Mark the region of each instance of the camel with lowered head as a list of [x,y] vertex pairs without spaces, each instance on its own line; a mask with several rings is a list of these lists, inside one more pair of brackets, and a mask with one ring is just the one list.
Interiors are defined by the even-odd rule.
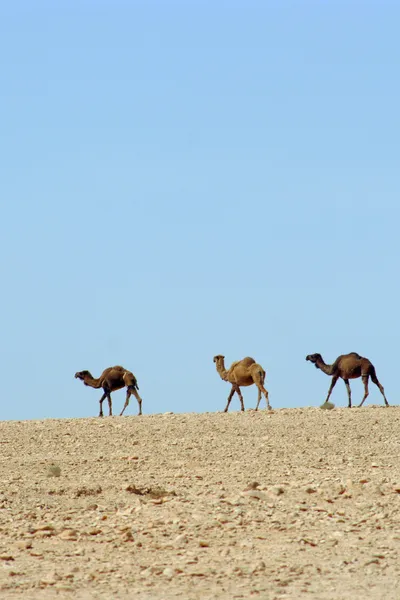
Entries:
[[261,398],[261,393],[265,396],[267,408],[271,409],[269,402],[268,393],[264,386],[265,376],[265,371],[253,358],[247,357],[239,361],[232,363],[228,371],[225,369],[224,360],[224,355],[216,355],[213,359],[218,373],[222,379],[232,384],[231,392],[230,392],[224,412],[227,412],[232,398],[235,392],[238,394],[241,405],[241,410],[245,411],[243,397],[239,388],[245,386],[256,385],[258,389],[258,402],[255,410],[258,410]]
[[103,417],[102,403],[107,397],[109,408],[109,415],[112,416],[112,407],[111,392],[127,387],[125,404],[120,414],[121,417],[129,403],[130,396],[133,395],[137,400],[139,407],[138,415],[142,415],[142,400],[138,393],[139,389],[136,378],[133,373],[118,365],[105,369],[98,379],[94,378],[88,370],[75,373],[75,377],[83,381],[85,385],[98,389],[102,388],[104,392],[100,400],[100,409],[99,416]]
[[347,388],[348,398],[348,407],[351,408],[351,392],[349,380],[361,377],[364,384],[364,396],[359,406],[361,407],[369,394],[368,387],[369,376],[378,387],[383,396],[386,407],[389,405],[384,393],[384,389],[377,378],[375,368],[368,358],[363,357],[353,351],[352,353],[340,355],[332,365],[326,364],[319,353],[306,356],[306,361],[311,361],[315,366],[326,374],[332,376],[332,380],[325,403],[326,404],[339,377],[343,379]]

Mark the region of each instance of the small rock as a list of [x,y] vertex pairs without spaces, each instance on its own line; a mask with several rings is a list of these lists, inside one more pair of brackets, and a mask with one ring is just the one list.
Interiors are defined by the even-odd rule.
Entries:
[[245,490],[246,491],[250,490],[254,490],[261,485],[257,482],[251,482]]
[[276,485],[278,486],[274,486],[270,491],[275,495],[278,496],[284,494],[285,490],[282,486]]
[[257,490],[252,489],[241,493],[243,494],[241,495],[248,497],[260,500],[264,500],[265,501],[269,499],[267,495],[264,492]]
[[189,541],[188,540],[185,534],[181,534],[177,536],[174,541],[174,544],[185,544]]
[[127,542],[132,542],[134,541],[134,537],[132,531],[129,529],[124,533],[122,537],[122,541]]
[[74,541],[78,539],[78,533],[76,530],[70,529],[65,529],[57,536],[61,539],[69,541]]
[[238,496],[234,496],[236,497],[227,498],[223,501],[226,501],[224,502],[232,506],[237,506],[241,504],[242,502],[240,497]]
[[55,465],[50,465],[48,468],[47,472],[47,476],[50,477],[60,477],[61,473],[61,469],[59,466]]
[[19,541],[15,543],[15,547],[22,550],[32,548],[32,541]]
[[252,575],[253,574],[257,572],[265,570],[266,566],[265,562],[264,561],[260,561],[260,562],[254,564],[250,567],[249,571]]

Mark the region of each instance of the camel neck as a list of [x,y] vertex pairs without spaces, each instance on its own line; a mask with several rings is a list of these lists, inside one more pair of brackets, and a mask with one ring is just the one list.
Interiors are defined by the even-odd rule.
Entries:
[[92,375],[87,375],[84,380],[84,382],[86,385],[97,389],[97,388],[101,388],[100,379],[96,379],[91,376]]
[[216,363],[217,372],[218,372],[220,376],[223,380],[227,380],[227,372],[225,368],[224,362],[222,359],[221,361]]
[[330,375],[332,374],[332,365],[329,365],[324,362],[322,358],[317,363],[318,368],[324,372],[325,374]]

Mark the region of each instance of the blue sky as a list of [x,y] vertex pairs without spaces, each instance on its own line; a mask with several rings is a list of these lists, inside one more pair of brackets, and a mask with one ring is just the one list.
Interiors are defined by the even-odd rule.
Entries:
[[[320,352],[328,363],[342,353],[356,351],[372,359],[390,403],[398,404],[399,276],[399,120],[400,6],[397,2],[237,1],[27,1],[3,2],[0,8],[1,145],[0,150],[2,318],[1,322],[2,420],[97,415],[100,391],[87,388],[73,378],[76,371],[88,368],[96,377],[107,366],[120,363],[137,375],[146,413],[215,411],[224,408],[230,385],[219,379],[211,357],[224,353],[227,364],[250,354],[266,368],[271,404],[276,408],[319,405],[325,398],[331,379],[305,361],[306,354]],[[339,381],[331,399],[340,406],[347,405],[346,387]],[[244,389],[246,407],[255,407],[257,392],[255,387]],[[361,380],[351,383],[355,403],[362,397]],[[371,384],[369,403],[383,403],[378,390]],[[124,392],[113,394],[115,413],[123,407]],[[137,414],[135,400],[126,413]],[[230,409],[240,408],[235,398]]]

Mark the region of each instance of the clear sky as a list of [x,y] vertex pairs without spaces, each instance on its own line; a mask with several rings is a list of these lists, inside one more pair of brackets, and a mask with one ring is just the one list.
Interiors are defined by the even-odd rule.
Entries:
[[[304,360],[308,353],[320,352],[328,363],[340,354],[355,351],[372,359],[390,403],[399,404],[399,270],[400,4],[394,1],[141,0],[12,1],[0,5],[1,142],[0,147],[1,249],[1,419],[96,416],[101,391],[86,388],[73,374],[87,368],[97,377],[105,367],[120,363],[137,375],[145,413],[217,411],[223,409],[231,387],[217,376],[212,357],[224,353],[227,365],[249,354],[264,366],[273,408],[321,405],[331,380]],[[346,386],[339,380],[331,398],[339,407],[347,404]],[[255,407],[257,389],[243,389],[246,407]],[[363,397],[361,380],[351,383],[355,404]],[[124,391],[113,393],[115,413],[123,407]],[[373,383],[368,403],[384,403]],[[137,414],[135,399],[126,414]],[[230,406],[239,409],[237,397]]]

